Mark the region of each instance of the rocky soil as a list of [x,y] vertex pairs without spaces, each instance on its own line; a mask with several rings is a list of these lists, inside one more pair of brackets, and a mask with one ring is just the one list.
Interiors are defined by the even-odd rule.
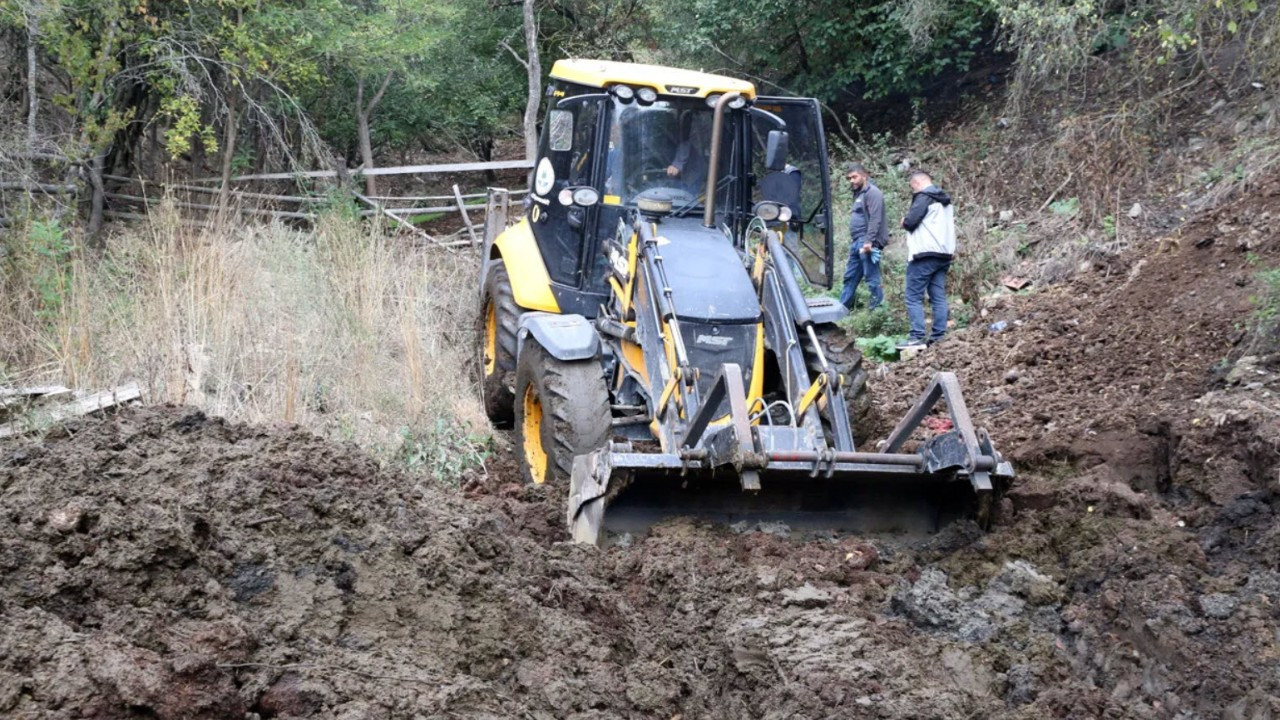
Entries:
[[599,550],[564,543],[562,497],[519,485],[509,467],[494,467],[458,492],[381,469],[355,448],[324,441],[296,428],[235,425],[177,406],[132,409],[110,418],[69,422],[44,439],[0,444],[0,716],[19,718],[1155,718],[1280,718],[1280,401],[1280,359],[1245,333],[1258,257],[1269,268],[1280,260],[1273,208],[1280,206],[1278,181],[1165,238],[1151,238],[1063,284],[989,304],[985,321],[877,377],[880,418],[899,416],[936,368],[959,373],[972,411],[1021,471],[990,534],[962,522],[923,542],[854,537],[804,539],[672,521],[626,547]]

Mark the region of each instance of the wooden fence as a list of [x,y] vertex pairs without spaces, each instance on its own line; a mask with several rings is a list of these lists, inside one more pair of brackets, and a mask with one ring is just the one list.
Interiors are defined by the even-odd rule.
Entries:
[[[154,182],[140,178],[103,175],[115,187],[103,194],[108,204],[105,217],[126,220],[148,219],[151,207],[167,196],[177,208],[206,213],[206,219],[185,218],[184,223],[200,227],[210,227],[214,218],[223,213],[301,223],[314,221],[323,207],[334,202],[334,194],[281,194],[231,187],[227,202],[222,204],[221,178],[198,178],[179,183]],[[365,207],[359,214],[365,217],[382,217],[413,236],[436,246],[451,248],[479,245],[485,217],[494,210],[490,192],[464,193],[456,182],[449,195],[397,196],[368,196],[351,190],[349,186],[337,194],[353,198]],[[527,170],[533,167],[530,160],[383,167],[341,173],[333,170],[290,173],[264,173],[236,176],[228,179],[235,184],[327,179],[349,180],[364,175],[416,175],[461,174],[506,170]],[[430,234],[415,224],[456,213],[461,221],[459,229],[445,234]],[[21,183],[2,183],[0,190],[33,190]],[[75,187],[51,186],[43,191],[74,191]],[[505,203],[509,197],[525,195],[527,190],[503,193]]]

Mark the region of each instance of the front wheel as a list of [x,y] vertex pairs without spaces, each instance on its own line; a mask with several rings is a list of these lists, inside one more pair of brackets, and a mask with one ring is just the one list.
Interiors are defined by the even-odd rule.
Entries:
[[595,359],[572,361],[557,360],[529,337],[518,357],[515,387],[515,427],[518,458],[522,476],[528,482],[541,485],[550,482],[568,487],[574,457],[605,447],[611,435],[611,415],[608,392],[600,365]]
[[494,262],[486,276],[478,328],[480,344],[478,355],[478,369],[484,406],[488,417],[497,427],[510,427],[514,416],[513,376],[516,369],[517,332],[521,309],[515,302],[513,290],[505,267],[500,259]]
[[[855,441],[861,443],[866,441],[871,430],[872,407],[868,384],[868,375],[863,366],[863,355],[856,345],[855,338],[836,325],[815,326],[815,334],[827,361],[841,377],[841,392],[847,406],[850,424]],[[811,373],[819,372],[820,368],[817,357],[812,348],[806,347],[805,355]]]

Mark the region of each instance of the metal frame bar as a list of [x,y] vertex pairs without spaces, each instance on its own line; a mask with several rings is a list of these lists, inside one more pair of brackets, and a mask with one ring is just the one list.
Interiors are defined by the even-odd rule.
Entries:
[[[955,428],[959,432],[970,459],[975,463],[981,452],[972,420],[967,409],[957,377],[953,372],[938,372],[907,413],[889,435],[882,450],[887,453],[896,453],[928,414],[932,411],[940,399],[946,400],[950,417]],[[971,471],[977,468],[969,467]]]

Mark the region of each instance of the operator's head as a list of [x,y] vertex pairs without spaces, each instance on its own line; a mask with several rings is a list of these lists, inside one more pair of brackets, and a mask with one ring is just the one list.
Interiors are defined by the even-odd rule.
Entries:
[[845,165],[845,176],[851,187],[854,192],[859,192],[865,187],[869,179],[869,174],[863,165],[858,162],[850,162]]
[[922,170],[916,170],[909,174],[908,179],[909,184],[913,192],[919,192],[933,184],[933,180],[929,174]]

